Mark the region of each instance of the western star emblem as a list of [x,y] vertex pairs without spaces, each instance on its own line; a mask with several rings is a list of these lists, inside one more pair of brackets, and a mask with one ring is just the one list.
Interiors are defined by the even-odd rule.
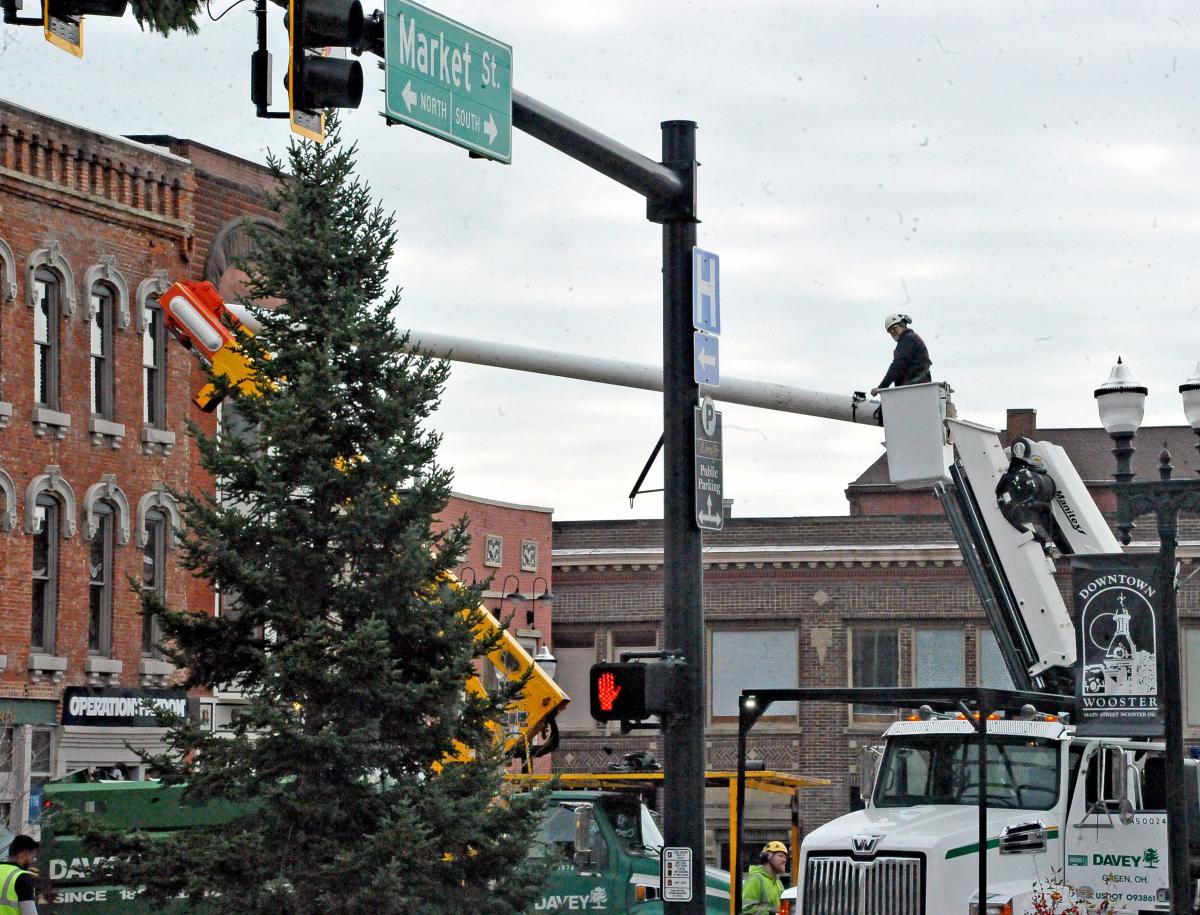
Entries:
[[861,834],[852,836],[852,845],[854,853],[864,855],[872,854],[875,850],[878,843],[883,837],[883,835]]

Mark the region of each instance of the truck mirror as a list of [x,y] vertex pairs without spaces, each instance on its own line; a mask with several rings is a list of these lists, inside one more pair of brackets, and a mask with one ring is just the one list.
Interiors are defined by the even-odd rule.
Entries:
[[586,867],[590,862],[592,847],[591,843],[592,833],[592,805],[584,803],[575,807],[574,814],[575,829],[574,852],[574,862],[577,867]]
[[1125,825],[1132,824],[1134,819],[1134,807],[1129,795],[1129,774],[1132,767],[1128,752],[1122,748],[1113,748],[1113,767],[1117,785],[1118,816],[1121,823]]
[[871,745],[861,747],[859,763],[860,776],[859,797],[864,804],[869,801],[873,793],[877,774],[877,769],[882,756],[881,748]]

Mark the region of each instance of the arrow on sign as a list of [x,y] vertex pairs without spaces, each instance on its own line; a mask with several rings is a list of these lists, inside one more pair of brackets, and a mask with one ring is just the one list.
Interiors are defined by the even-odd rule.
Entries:
[[483,127],[483,129],[488,138],[489,145],[493,144],[498,133],[499,132],[491,113],[490,112],[488,118]]
[[702,367],[709,368],[715,367],[717,364],[717,358],[712,354],[706,350],[701,350],[697,357],[698,361]]
[[408,111],[411,113],[413,105],[417,102],[417,95],[412,87],[411,79],[409,80],[403,89],[401,95]]

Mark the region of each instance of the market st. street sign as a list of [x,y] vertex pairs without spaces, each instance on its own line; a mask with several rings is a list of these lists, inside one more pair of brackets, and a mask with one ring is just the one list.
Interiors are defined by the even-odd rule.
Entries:
[[402,0],[387,0],[385,27],[385,116],[464,147],[480,155],[510,164],[512,148],[512,52],[511,47],[420,5]]

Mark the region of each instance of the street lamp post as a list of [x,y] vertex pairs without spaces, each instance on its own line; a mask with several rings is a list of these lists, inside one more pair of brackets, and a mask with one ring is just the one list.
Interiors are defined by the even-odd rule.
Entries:
[[[1200,512],[1200,480],[1173,480],[1170,452],[1164,447],[1160,455],[1159,480],[1135,482],[1131,464],[1134,449],[1133,442],[1142,421],[1147,389],[1134,382],[1128,367],[1119,358],[1107,382],[1095,391],[1101,421],[1114,443],[1113,453],[1117,460],[1116,491],[1121,542],[1129,545],[1135,518],[1152,512],[1156,515],[1159,540],[1157,575],[1162,600],[1158,661],[1159,696],[1167,698],[1164,703],[1165,735],[1165,766],[1171,907],[1173,915],[1190,915],[1192,886],[1190,874],[1184,759],[1179,623],[1176,598],[1176,561],[1178,518],[1180,511]],[[1200,437],[1200,365],[1194,377],[1180,387],[1188,422]]]

